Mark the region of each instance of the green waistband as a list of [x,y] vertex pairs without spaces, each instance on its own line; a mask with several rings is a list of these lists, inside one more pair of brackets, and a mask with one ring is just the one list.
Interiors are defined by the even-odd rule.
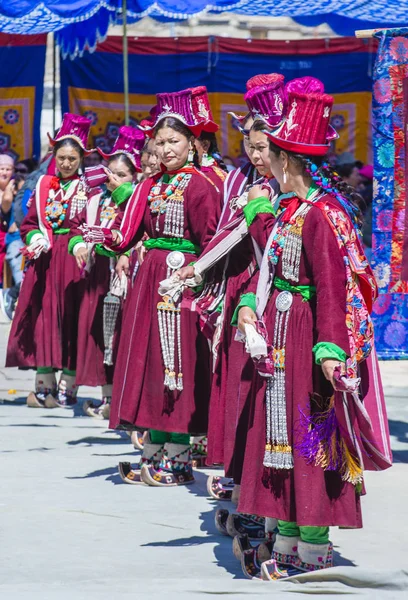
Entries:
[[152,249],[159,249],[173,251],[177,250],[181,252],[199,255],[200,254],[200,250],[199,246],[195,245],[191,241],[181,238],[153,238],[147,240],[143,242],[144,247],[149,250]]
[[53,234],[58,235],[62,235],[70,233],[70,229],[68,228],[63,228],[54,230],[52,230]]
[[279,278],[275,277],[273,281],[273,286],[278,289],[284,291],[289,291],[293,293],[300,293],[304,301],[309,301],[313,296],[316,292],[316,287],[311,285],[301,285],[295,286],[286,281]]

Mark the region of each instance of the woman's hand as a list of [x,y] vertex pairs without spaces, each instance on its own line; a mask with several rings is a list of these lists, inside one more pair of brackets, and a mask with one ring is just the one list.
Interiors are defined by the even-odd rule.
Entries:
[[130,261],[129,257],[125,255],[121,255],[118,260],[116,266],[115,270],[117,275],[121,280],[123,272],[126,276],[129,276]]
[[15,180],[11,179],[4,190],[1,202],[1,206],[3,213],[7,214],[10,210],[16,193]]
[[106,183],[108,190],[112,192],[119,187],[122,183],[122,181],[114,174],[110,171],[106,169],[105,170],[105,171],[108,177],[108,179]]
[[332,384],[333,388],[335,388],[334,371],[335,367],[341,366],[342,373],[345,373],[346,371],[345,363],[342,362],[336,359],[323,359],[321,362],[322,371],[326,379]]
[[80,247],[75,253],[75,257],[77,264],[77,265],[80,270],[83,269],[87,262],[88,258],[88,251],[86,248]]
[[260,185],[255,185],[249,190],[248,195],[248,202],[260,197],[264,197],[268,199],[269,198],[269,194],[267,190],[263,187]]
[[194,266],[192,265],[188,265],[190,266],[183,267],[177,271],[176,271],[175,275],[177,275],[180,281],[185,281],[185,280],[190,278],[194,278],[195,275],[194,270]]
[[257,320],[255,312],[250,308],[245,306],[240,308],[238,315],[238,329],[245,335],[245,327],[244,329],[245,324],[250,324],[255,326]]

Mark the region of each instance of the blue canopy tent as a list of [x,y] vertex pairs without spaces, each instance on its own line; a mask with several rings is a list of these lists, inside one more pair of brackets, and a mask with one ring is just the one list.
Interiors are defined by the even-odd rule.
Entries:
[[230,12],[241,15],[268,16],[272,17],[287,16],[306,26],[314,26],[327,22],[338,35],[352,35],[356,29],[394,27],[403,24],[404,16],[408,9],[408,0],[309,0],[306,6],[304,0],[214,0],[210,2],[206,0],[79,0],[66,1],[56,0],[0,0],[0,32],[27,34],[50,32],[57,32],[57,37],[63,53],[74,56],[88,48],[93,49],[97,42],[106,36],[109,25],[121,23],[124,12],[128,23],[137,21],[146,16],[162,21],[185,20],[194,15],[207,12]]

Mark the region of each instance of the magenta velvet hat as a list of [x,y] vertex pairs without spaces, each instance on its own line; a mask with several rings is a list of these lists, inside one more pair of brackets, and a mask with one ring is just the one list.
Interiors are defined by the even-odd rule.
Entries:
[[118,136],[115,141],[113,146],[111,152],[107,153],[98,147],[97,150],[102,157],[107,160],[116,155],[123,154],[127,156],[137,170],[141,172],[141,154],[145,141],[145,134],[140,129],[125,125],[120,128]]
[[264,132],[271,141],[284,150],[307,155],[322,156],[326,154],[330,146],[331,136],[330,119],[333,103],[333,97],[326,94],[316,93],[307,94],[294,92],[290,92],[288,96],[288,113],[282,125],[277,129],[271,132],[265,130]]
[[77,142],[87,155],[95,151],[92,149],[87,150],[88,139],[91,126],[91,122],[88,118],[78,115],[70,113],[65,113],[63,116],[63,120],[60,128],[54,139],[48,134],[50,145],[53,146],[60,140],[71,138]]
[[219,126],[214,121],[208,96],[207,88],[204,86],[197,86],[199,87],[189,88],[192,94],[192,106],[194,115],[197,122],[204,121],[203,131],[211,133],[215,133],[219,130]]
[[[244,97],[248,107],[248,112],[244,115],[240,115],[230,112],[228,113],[232,116],[241,124],[250,116],[254,118],[261,118],[267,123],[269,127],[277,127],[282,120],[285,111],[284,76],[277,73],[256,75],[248,80],[246,85],[247,91]],[[242,128],[238,128],[243,132]]]
[[156,94],[157,102],[152,124],[146,127],[139,125],[139,128],[146,132],[151,138],[155,128],[160,121],[168,117],[172,117],[177,119],[183,123],[192,133],[195,137],[199,136],[203,129],[204,119],[197,120],[193,110],[192,101],[192,94],[191,90],[187,89],[181,91],[169,93],[160,93]]

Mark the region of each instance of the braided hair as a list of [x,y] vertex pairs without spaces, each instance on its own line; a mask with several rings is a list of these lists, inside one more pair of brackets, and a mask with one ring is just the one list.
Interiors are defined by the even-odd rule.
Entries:
[[[353,187],[344,182],[338,174],[325,159],[325,157],[318,157],[305,155],[288,151],[285,151],[289,159],[301,168],[305,176],[309,176],[314,184],[326,192],[333,194],[352,221],[357,226],[358,232],[361,228],[362,220],[362,214],[360,208],[364,200]],[[277,158],[283,150],[270,140],[270,150]]]
[[217,139],[215,133],[211,133],[203,131],[198,138],[199,141],[209,141],[210,143],[208,151],[208,154],[212,156],[216,160],[217,164],[220,168],[226,172],[228,172],[227,166],[225,164],[218,148],[218,144]]

